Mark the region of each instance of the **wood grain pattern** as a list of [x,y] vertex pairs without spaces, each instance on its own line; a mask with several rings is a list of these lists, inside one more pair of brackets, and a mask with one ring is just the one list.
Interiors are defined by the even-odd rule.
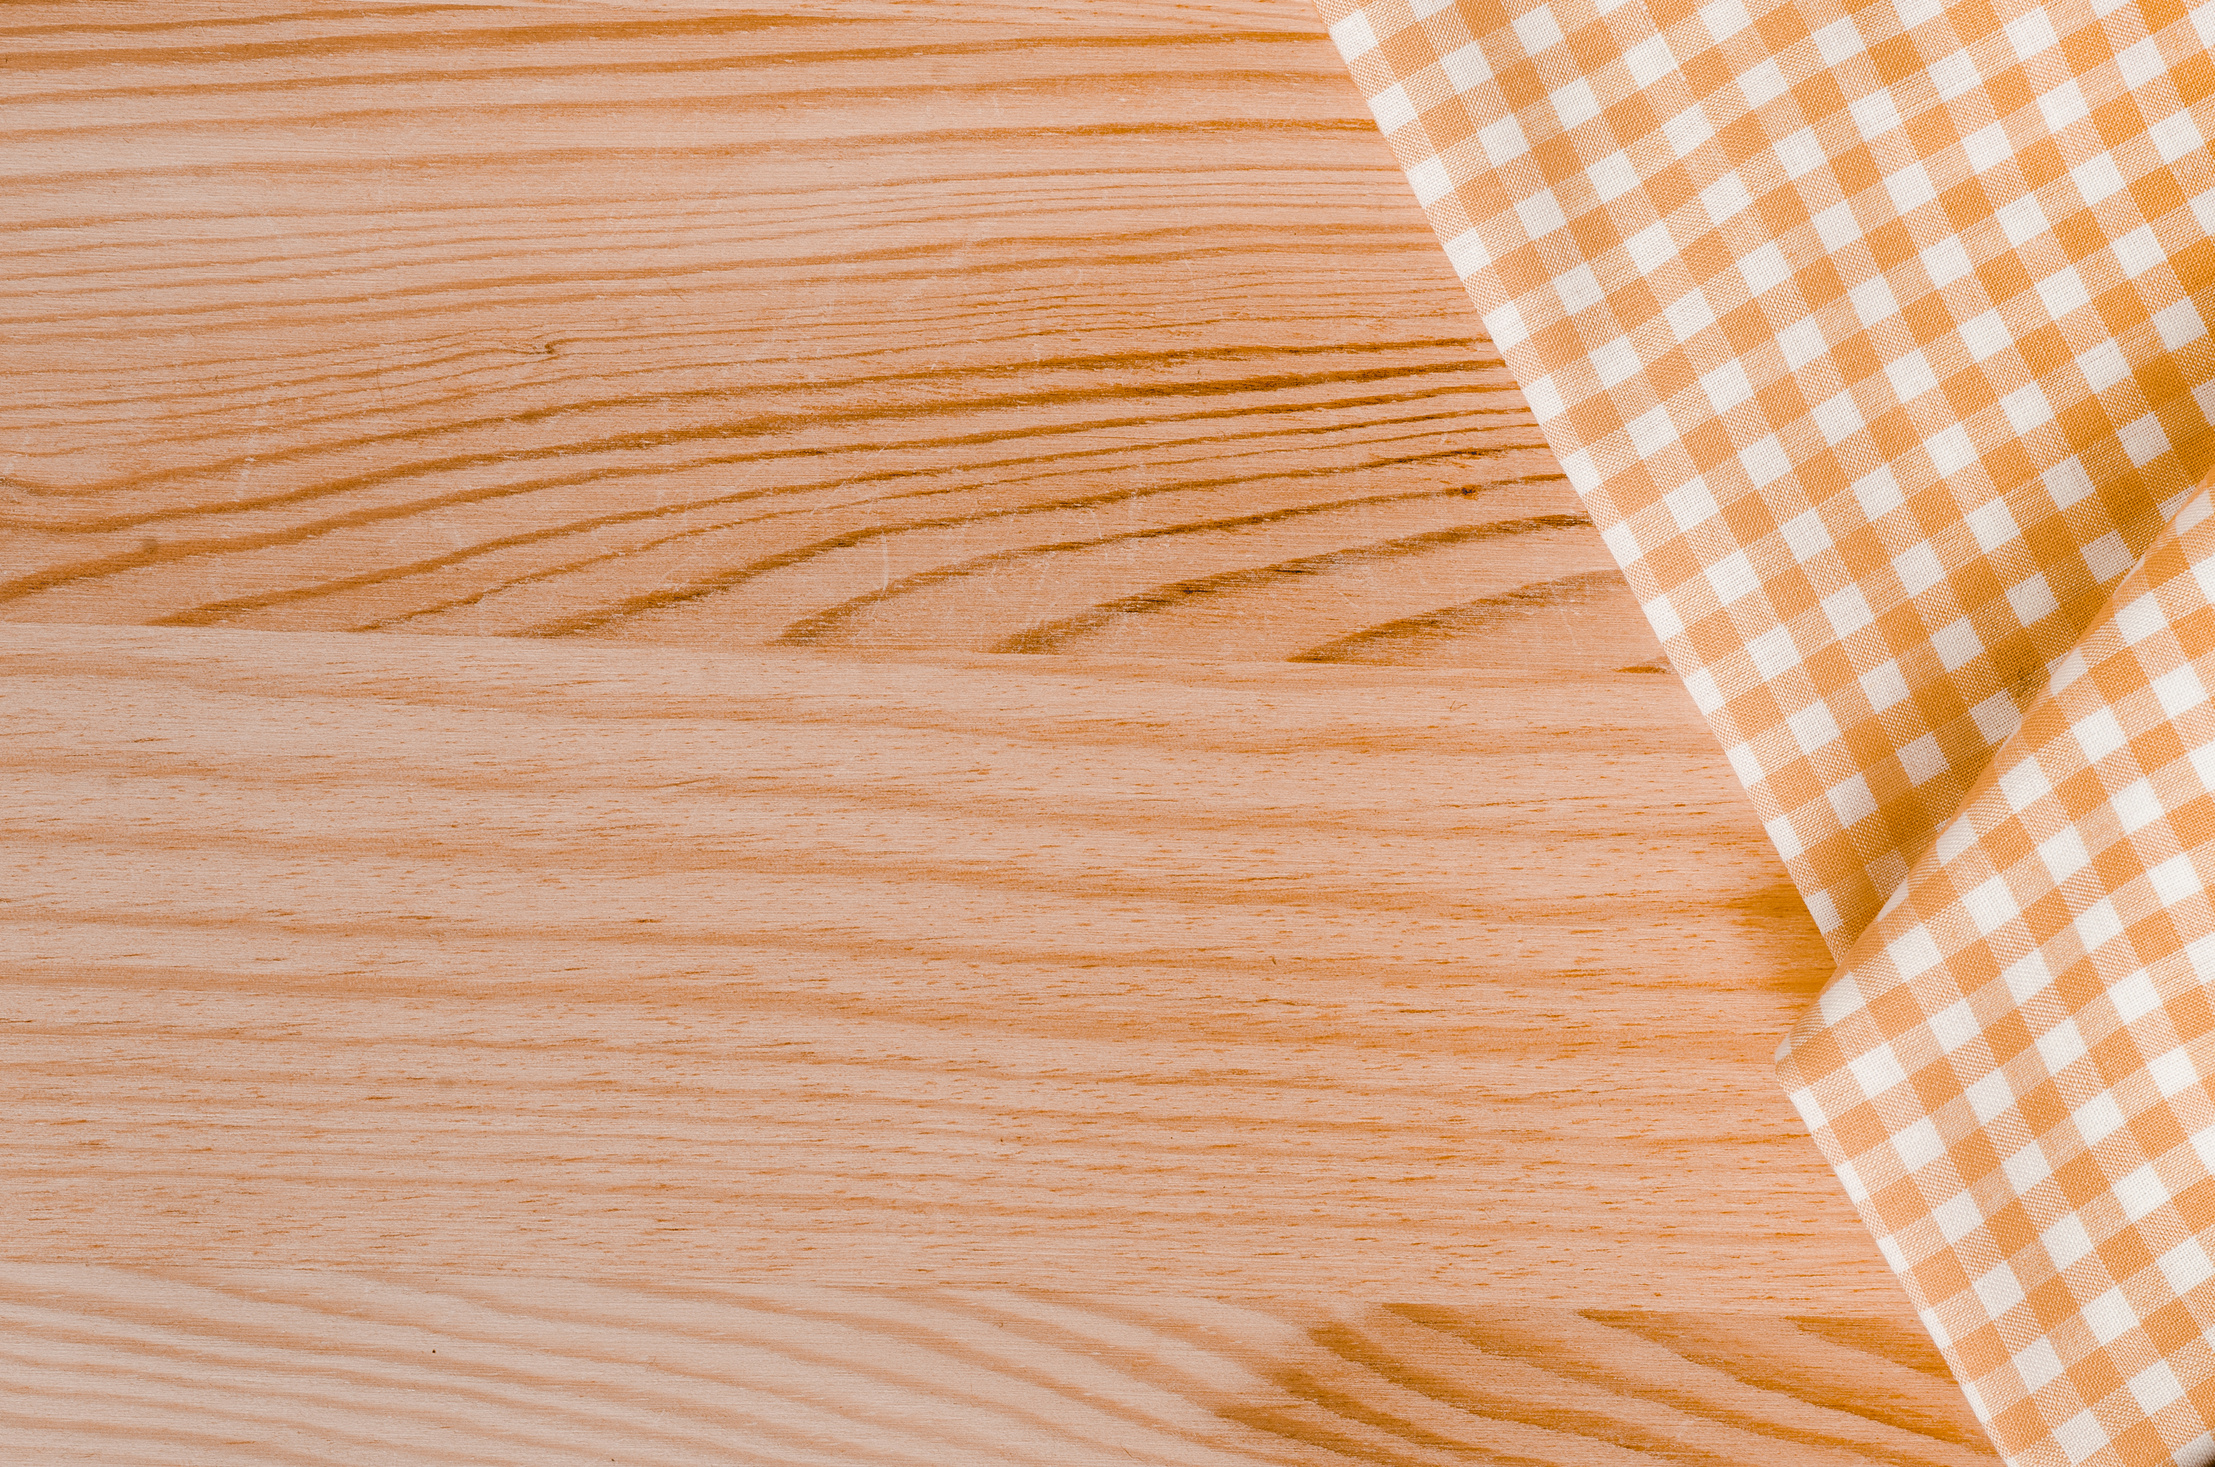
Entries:
[[1768,1051],[1828,965],[1765,841],[1545,449],[1311,13],[1296,0],[794,0],[770,9],[645,0],[620,5],[93,1],[0,9],[0,311],[11,341],[0,467],[0,1460],[45,1463],[1538,1464],[1972,1464],[1990,1453],[1769,1075]]
[[579,1464],[1036,1464],[1040,1467],[1314,1467],[1669,1463],[1758,1467],[1784,1460],[1830,1467],[1966,1467],[1991,1461],[1927,1341],[1880,1321],[1816,1316],[1791,1319],[1551,1309],[1352,1308],[1115,1294],[627,1284],[494,1276],[422,1284],[356,1275],[49,1266],[0,1268],[0,1443],[45,1461],[108,1462]]
[[1834,1306],[1890,1298],[1890,1281],[1766,1069],[1776,1036],[1828,968],[1706,733],[1671,680],[1635,674],[1576,681],[1328,666],[1030,668],[1030,658],[918,663],[547,644],[18,626],[5,653],[15,1084],[0,1108],[26,1129],[4,1157],[6,1236],[34,1258],[98,1230],[109,1257],[499,1268],[523,1239],[545,1267],[807,1270],[810,1250],[891,1279],[1010,1282],[1080,1267],[1097,1284],[1140,1285],[1163,1268],[1267,1293],[1332,1278],[1379,1298],[1457,1298],[1473,1288],[1623,1304],[1729,1297]]
[[[1084,616],[1096,629],[1056,650],[1122,655],[1126,625],[1150,653],[1278,657],[1460,601],[1610,565],[1589,529],[1505,545],[1445,533],[1578,511],[1326,40],[1228,10],[1239,30],[1160,24],[1161,5],[1108,6],[1084,24],[1009,26],[991,6],[917,21],[813,13],[198,5],[13,7],[0,163],[14,392],[0,410],[9,498],[0,615],[11,619],[594,637],[736,646],[794,640],[982,650]],[[1200,617],[1165,609],[1163,586],[1357,549],[1362,564],[1242,588]],[[1285,628],[1265,649],[1243,639],[1257,621]]]
[[[1973,1430],[1912,1351],[1889,1278],[1767,1074],[1772,1038],[1826,970],[1822,950],[1679,688],[1663,677],[961,657],[898,661],[562,644],[21,625],[0,662],[8,952],[0,1232],[17,1260],[104,1259],[138,1272],[69,1276],[76,1301],[0,1328],[18,1359],[46,1359],[43,1330],[115,1340],[178,1267],[259,1270],[261,1308],[326,1310],[329,1291],[414,1289],[396,1319],[441,1319],[448,1288],[496,1292],[519,1313],[485,1326],[601,1367],[519,1300],[591,1295],[603,1320],[646,1308],[596,1293],[623,1279],[704,1328],[745,1332],[747,1279],[802,1329],[876,1307],[981,1330],[1035,1292],[1095,1295],[1084,1318],[1246,1319],[1218,1342],[1260,1386],[1180,1388],[1187,1412],[1258,1461],[1764,1461],[1782,1433],[1826,1461],[1973,1461]],[[306,1390],[349,1336],[297,1319],[289,1337],[237,1398],[171,1388],[165,1413],[377,1413],[376,1394]],[[715,1460],[1082,1461],[1065,1443],[978,1457],[914,1447],[796,1449],[735,1404],[656,1416],[671,1433],[756,1432]],[[850,1365],[815,1386],[854,1420],[900,1417],[881,1359],[820,1348]],[[82,1343],[80,1370],[167,1379],[215,1345]],[[156,1309],[168,1330],[257,1333],[213,1305]],[[637,1351],[683,1351],[684,1329],[633,1320]],[[468,1394],[424,1357],[391,1381]],[[1117,1447],[1143,1461],[1223,1460],[1171,1453],[1140,1433]],[[296,1270],[337,1261],[395,1282],[369,1285]],[[18,1406],[10,1430],[90,1431]],[[950,1386],[946,1419],[1001,1433]],[[1066,1393],[1094,1386],[1044,1364],[1026,1378]],[[616,1460],[692,1460],[656,1437]],[[848,1301],[856,1282],[905,1288],[893,1304]],[[473,1445],[409,1460],[509,1460]],[[744,1371],[709,1375],[717,1392],[763,1388]],[[1695,1325],[1717,1306],[1769,1316]]]
[[[768,9],[780,14],[815,16],[846,20],[905,20],[937,23],[995,22],[1041,28],[1079,25],[1116,28],[1150,34],[1189,31],[1282,31],[1312,38],[1322,33],[1316,10],[1305,0],[779,0]],[[535,8],[561,10],[628,10],[729,13],[757,9],[716,0],[504,0],[501,8]],[[408,5],[422,0],[365,0],[369,4]]]

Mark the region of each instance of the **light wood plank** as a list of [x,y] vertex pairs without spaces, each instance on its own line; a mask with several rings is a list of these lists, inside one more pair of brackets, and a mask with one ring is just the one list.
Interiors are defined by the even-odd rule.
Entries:
[[[1767,1074],[1766,1053],[1824,959],[1679,689],[1652,675],[1563,677],[1337,666],[876,660],[491,641],[15,626],[0,671],[8,881],[0,1225],[11,1257],[0,1343],[24,1369],[0,1442],[80,1461],[581,1461],[627,1431],[615,1461],[1031,1461],[1532,1462],[1976,1461],[1974,1429]],[[1076,1369],[1071,1335],[1114,1335],[1111,1365]],[[426,1354],[466,1314],[462,1356]],[[784,1345],[731,1346],[781,1320]]]
[[1992,1461],[1927,1343],[1882,1320],[1521,1309],[1392,1308],[995,1289],[896,1290],[689,1283],[681,1287],[505,1276],[435,1281],[291,1271],[120,1270],[79,1265],[0,1268],[0,1444],[27,1460],[117,1464],[422,1463],[566,1467],[570,1464],[977,1464],[981,1467],[1346,1467],[1350,1464],[1766,1467],[1780,1459],[1822,1467],[1967,1467]]
[[732,646],[824,637],[816,618],[865,603],[836,634],[861,646],[980,649],[1187,581],[1348,550],[1359,563],[1252,592],[1279,637],[1262,653],[1239,638],[1258,618],[1106,614],[1104,655],[1131,622],[1151,654],[1285,656],[1380,623],[1610,565],[1591,531],[1405,551],[1410,536],[1580,512],[1330,46],[1313,24],[1255,29],[1245,7],[1105,6],[1082,22],[1008,24],[1009,7],[935,6],[926,21],[875,13],[172,3],[14,7],[0,130],[0,279],[12,349],[0,618],[594,637]]
[[[785,14],[825,16],[842,19],[927,21],[937,25],[990,22],[1062,28],[1107,26],[1153,32],[1202,31],[1279,31],[1317,37],[1324,33],[1315,8],[1305,0],[778,0],[773,10]],[[629,9],[686,12],[746,13],[762,7],[719,0],[503,0],[511,6],[564,10]],[[371,4],[420,5],[423,0],[366,0]]]
[[1226,1289],[1460,1301],[1477,1292],[1605,1304],[1869,1306],[1893,1286],[1767,1071],[1776,1038],[1827,970],[1821,949],[1682,689],[1651,674],[1561,678],[1326,665],[1058,665],[995,657],[899,662],[525,643],[14,626],[4,655],[11,1025],[3,1231],[16,1255],[482,1268],[688,1272],[725,1266],[828,1280],[1046,1282],[1074,1269],[1100,1288],[1203,1277]]

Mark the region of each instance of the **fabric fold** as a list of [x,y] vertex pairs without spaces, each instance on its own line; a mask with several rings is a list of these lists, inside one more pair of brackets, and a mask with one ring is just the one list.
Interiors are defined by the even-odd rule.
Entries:
[[2215,759],[2215,507],[2203,486],[2126,578],[1885,909],[1780,1051],[1779,1067],[1794,1101],[1997,1444],[2014,1462],[2142,1463],[2215,1460],[2215,1256],[2215,1101],[2204,1078],[2215,1072]]
[[2019,1464],[2215,1462],[2215,1293],[2211,1023],[2209,724],[2215,547],[2203,477],[2215,462],[2215,60],[2215,8],[2147,0],[1896,0],[1875,4],[1709,0],[1318,0],[1325,22],[1563,467],[1745,785],[1842,969],[1779,1056],[1785,1082],[2004,1454]]

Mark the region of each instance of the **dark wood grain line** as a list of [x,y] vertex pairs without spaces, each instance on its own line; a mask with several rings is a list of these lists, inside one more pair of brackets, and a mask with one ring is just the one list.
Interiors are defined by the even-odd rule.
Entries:
[[[853,421],[903,420],[1007,409],[1042,412],[1082,403],[1266,393],[1468,371],[1467,362],[1447,361],[1305,373],[1281,373],[1154,388],[1117,384],[1095,388],[976,395],[950,405],[915,403],[753,417],[684,431],[641,432],[561,444],[532,452],[529,457],[576,455],[713,438],[762,436],[780,429]],[[430,430],[355,438],[266,457],[226,459],[67,489],[23,486],[33,494],[93,496],[344,449],[376,447],[498,426],[514,426],[606,409],[624,410],[651,401],[665,408],[689,401],[717,407],[729,399],[726,391],[699,389],[680,398],[615,398],[575,402],[483,420],[440,423]],[[156,514],[53,522],[10,519],[5,526],[71,534],[134,528],[178,518],[286,506],[342,493],[376,480],[359,478],[230,503],[190,504]],[[1025,365],[1031,370],[1085,373],[1305,355],[1303,348],[1240,348],[1207,353],[1131,354],[1036,361]],[[964,380],[971,374],[927,371],[883,374],[808,384],[817,389],[863,390]],[[499,461],[499,455],[481,454],[420,461],[383,471],[386,479]],[[1452,342],[1385,343],[1369,349],[1380,352],[1460,345]],[[1316,354],[1341,354],[1342,347],[1312,348]]]
[[1588,602],[1599,594],[1628,590],[1619,571],[1593,570],[1519,586],[1510,591],[1371,626],[1290,656],[1291,661],[1313,663],[1360,663],[1393,664],[1416,660],[1420,650],[1458,637],[1479,636],[1502,622],[1524,615]]
[[[1347,548],[1158,586],[1137,594],[1098,604],[1076,615],[1030,627],[992,646],[992,652],[1042,654],[1059,651],[1075,639],[1096,631],[1123,616],[1135,616],[1186,605],[1194,598],[1247,590],[1282,577],[1309,575],[1384,562],[1474,540],[1591,525],[1589,518],[1580,514],[1556,514],[1459,527]],[[1301,656],[1291,660],[1327,660]]]
[[[901,470],[853,475],[664,504],[653,508],[605,515],[478,541],[437,556],[330,581],[214,602],[151,620],[154,625],[214,625],[234,613],[304,602],[460,565],[497,550],[559,540],[618,525],[657,523],[693,511],[821,491],[945,478],[944,470]],[[762,516],[725,520],[630,544],[610,554],[557,563],[500,581],[466,598],[428,604],[404,615],[426,615],[474,602],[500,590],[568,574],[604,560],[786,514],[813,511],[773,511]],[[667,475],[669,465],[626,469],[615,468],[518,483],[438,501],[441,505],[473,503],[548,489],[605,482],[612,479]],[[995,472],[994,484],[1007,483],[1006,469],[1065,468],[1093,456],[1128,454],[1128,448],[1107,447],[975,462],[967,468]],[[1180,441],[1184,445],[1226,445],[1255,439],[1277,440],[1346,431],[1333,425],[1214,434]],[[676,467],[695,468],[772,461],[786,457],[826,457],[829,450],[811,449],[792,452],[720,455],[686,461]],[[976,485],[936,483],[855,502],[888,504],[971,491]],[[1311,410],[1305,406],[1276,406],[1182,415],[1181,420],[1230,419]],[[1435,414],[1401,418],[1370,418],[1365,427],[1389,427],[1460,418],[1462,414]],[[988,436],[994,443],[1069,431],[1065,426]],[[1247,480],[1180,481],[1164,492]],[[943,438],[892,446],[912,449],[948,446]],[[1426,393],[1389,399],[1397,404],[1421,399]],[[972,523],[974,516],[924,524]],[[1159,428],[1167,418],[1138,420]],[[1323,403],[1317,409],[1341,408],[1345,403]],[[981,435],[969,435],[960,442],[973,445]]]
[[[988,520],[1100,507],[1193,490],[1236,486],[1257,481],[1324,480],[1341,476],[1349,469],[1317,468],[1187,480],[1017,507],[1006,511],[865,527],[810,543],[699,579],[526,628],[523,636],[566,636],[600,629],[622,620],[724,593],[757,577],[835,551],[926,529],[967,527]],[[1210,521],[1193,521],[1085,539],[1034,544],[978,556],[920,573],[826,609],[788,627],[779,640],[795,645],[828,637],[864,608],[953,578],[1041,556],[1171,536],[1267,524],[1356,505],[1471,495],[1489,485],[1442,491],[1424,490],[1289,506]],[[1459,447],[1427,455],[1405,455],[1353,464],[1352,471],[1419,463],[1458,462],[1483,456],[1479,451]]]
[[[1728,1331],[1696,1316],[1658,1314],[1635,1311],[1586,1310],[1586,1317],[1610,1326],[1635,1332],[1702,1366],[1718,1370],[1759,1389],[1797,1396],[1835,1411],[1977,1451],[1989,1450],[1989,1441],[1972,1420],[1964,1421],[1961,1406],[1949,1400],[1941,1403],[1953,1409],[1932,1410],[1929,1400],[1903,1401],[1863,1387],[1842,1391],[1810,1378],[1787,1359],[1748,1359]],[[1809,1332],[1835,1338],[1837,1330]]]
[[[1741,1367],[1776,1349],[1778,1341],[1768,1338],[1730,1355],[1712,1351],[1692,1363],[1722,1367],[1727,1375],[1778,1395],[1899,1429],[1926,1440],[1928,1449],[1911,1452],[1765,1418],[1739,1402],[1712,1399],[1680,1382],[1643,1380],[1608,1357],[1607,1352],[1566,1349],[1511,1323],[1505,1329],[1466,1313],[1428,1305],[1387,1305],[1387,1312],[1469,1344],[1491,1356],[1531,1361],[1565,1378],[1638,1400],[1645,1400],[1761,1438],[1785,1441],[1800,1447],[1843,1448],[1895,1467],[1927,1467],[1944,1458],[1943,1447],[1961,1448],[1980,1460],[1990,1455],[1989,1445],[1955,1392],[1924,1392],[1927,1411],[1889,1420],[1884,1413],[1855,1408],[1854,1397],[1819,1390],[1811,1398],[1759,1371],[1740,1373]],[[1671,1315],[1638,1311],[1589,1309],[1580,1316],[1614,1329],[1625,1329],[1668,1346]]]

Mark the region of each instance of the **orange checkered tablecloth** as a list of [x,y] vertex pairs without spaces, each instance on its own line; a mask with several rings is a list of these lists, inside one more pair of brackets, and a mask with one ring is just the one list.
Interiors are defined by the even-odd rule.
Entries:
[[1842,968],[1779,1056],[1785,1082],[2005,1457],[2020,1464],[2215,1462],[2215,1000],[2215,800],[2215,522],[2202,481],[2215,462],[2215,60],[2215,10],[2151,0],[1763,4],[1763,0],[1319,0],[1325,21],[1555,450],[1754,800]]

